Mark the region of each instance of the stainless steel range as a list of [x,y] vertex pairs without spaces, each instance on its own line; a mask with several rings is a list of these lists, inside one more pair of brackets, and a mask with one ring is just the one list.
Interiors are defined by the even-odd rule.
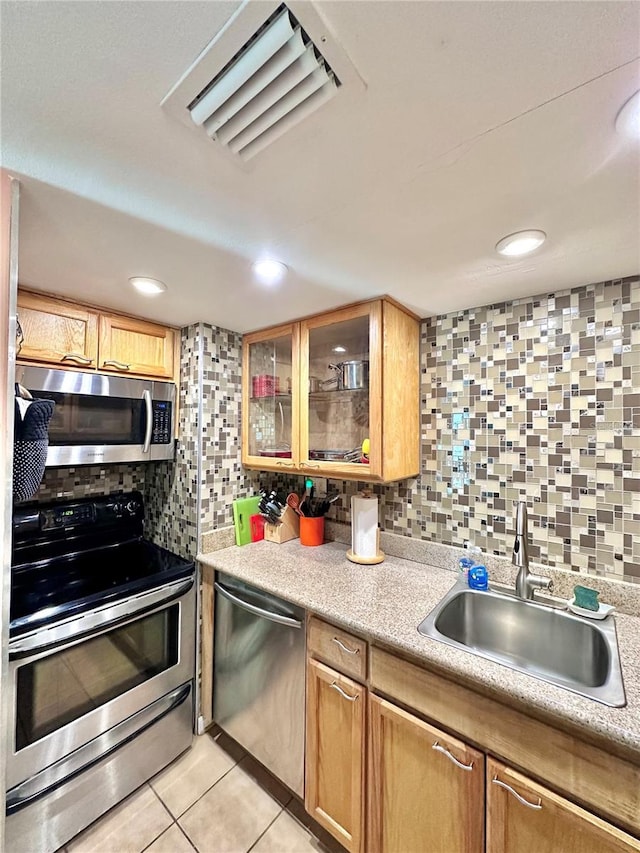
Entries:
[[142,539],[144,509],[141,494],[135,493],[21,508],[14,513],[9,669],[10,746],[7,765],[6,848],[14,853],[47,853],[55,850],[189,747],[192,739],[196,620],[194,565]]

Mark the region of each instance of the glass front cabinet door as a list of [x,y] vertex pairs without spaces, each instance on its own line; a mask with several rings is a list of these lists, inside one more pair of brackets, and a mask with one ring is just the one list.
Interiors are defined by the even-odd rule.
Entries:
[[387,482],[417,475],[420,469],[419,358],[419,319],[387,297],[315,316],[287,326],[246,335],[243,344],[243,464],[248,467],[362,481]]
[[242,457],[245,465],[263,470],[289,470],[297,468],[299,455],[298,440],[299,429],[298,392],[299,385],[298,368],[299,363],[298,352],[299,324],[293,324],[243,336],[243,380]]
[[378,478],[382,470],[382,450],[379,432],[380,421],[378,412],[382,394],[382,369],[379,339],[383,309],[379,301],[355,306],[301,322],[301,390],[300,468],[324,476],[329,469],[334,476],[365,480],[372,476]]

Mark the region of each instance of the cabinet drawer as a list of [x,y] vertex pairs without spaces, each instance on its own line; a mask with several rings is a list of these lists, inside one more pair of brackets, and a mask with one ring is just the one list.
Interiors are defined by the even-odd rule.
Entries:
[[308,650],[310,655],[331,664],[339,670],[361,681],[365,681],[367,676],[367,642],[343,630],[337,628],[315,617],[311,617],[309,621],[308,640]]

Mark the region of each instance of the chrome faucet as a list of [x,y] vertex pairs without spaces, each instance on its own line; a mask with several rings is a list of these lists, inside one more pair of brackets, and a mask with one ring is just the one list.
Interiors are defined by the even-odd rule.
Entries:
[[529,573],[527,508],[526,502],[520,501],[517,506],[516,521],[516,532],[512,555],[512,563],[519,568],[515,583],[516,593],[521,599],[533,599],[535,589],[545,589],[552,591],[552,579]]

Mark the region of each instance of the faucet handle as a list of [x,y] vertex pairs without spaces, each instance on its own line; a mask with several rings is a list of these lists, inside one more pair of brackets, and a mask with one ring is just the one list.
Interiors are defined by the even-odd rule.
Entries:
[[530,587],[533,589],[540,589],[552,593],[554,589],[554,584],[552,579],[547,577],[533,574],[529,574],[527,579]]

